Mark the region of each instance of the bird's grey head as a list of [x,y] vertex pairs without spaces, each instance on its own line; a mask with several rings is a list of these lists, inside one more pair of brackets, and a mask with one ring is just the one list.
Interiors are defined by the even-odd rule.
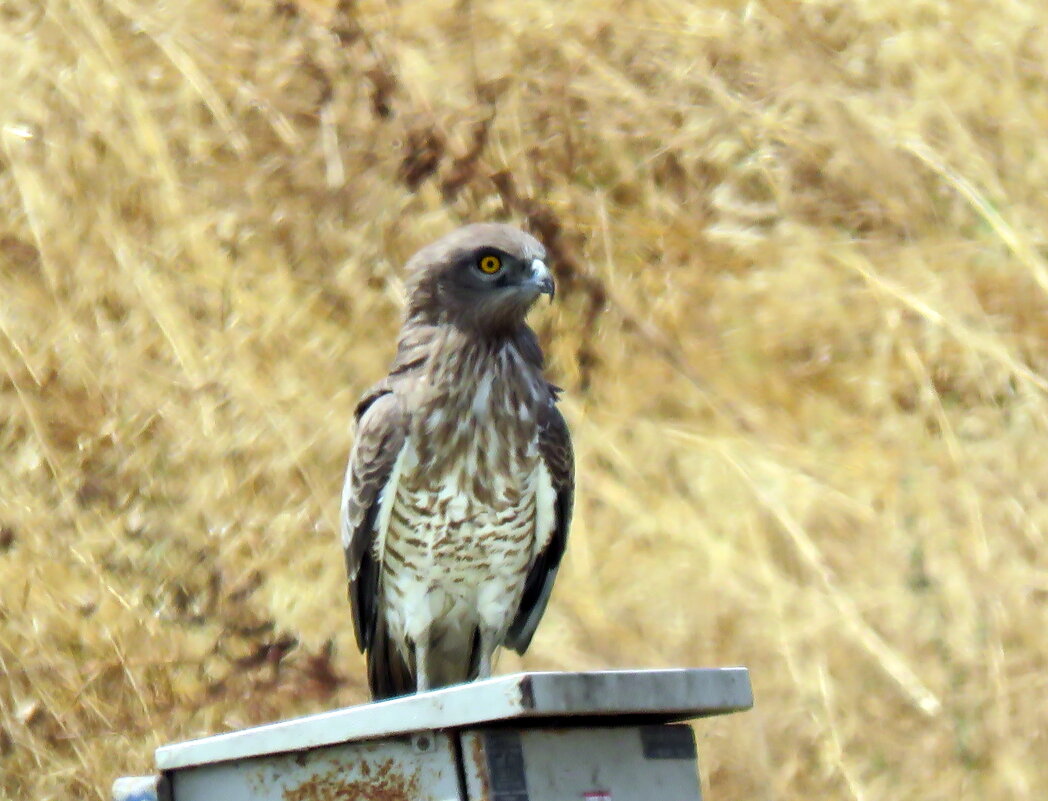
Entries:
[[506,224],[484,223],[464,226],[419,251],[408,261],[408,318],[431,323],[449,323],[488,334],[512,330],[522,324],[529,309],[541,294],[554,295],[554,280],[545,262],[546,252],[541,243],[526,233]]

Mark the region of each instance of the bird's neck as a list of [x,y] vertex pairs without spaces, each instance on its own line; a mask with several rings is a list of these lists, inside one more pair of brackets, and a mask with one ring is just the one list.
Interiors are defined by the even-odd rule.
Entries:
[[535,333],[523,322],[502,330],[483,332],[450,324],[432,324],[409,319],[401,331],[394,368],[398,372],[420,369],[427,365],[430,369],[446,361],[477,360],[482,361],[495,357],[506,348],[512,348],[518,353],[524,366],[542,372],[543,358]]

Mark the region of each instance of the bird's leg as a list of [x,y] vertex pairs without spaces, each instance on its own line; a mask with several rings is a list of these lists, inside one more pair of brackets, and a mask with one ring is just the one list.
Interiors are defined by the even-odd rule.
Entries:
[[431,686],[430,677],[428,667],[429,643],[428,632],[427,635],[416,640],[414,644],[416,692],[420,693],[428,691]]
[[492,671],[492,662],[493,654],[497,645],[495,639],[495,633],[492,629],[485,627],[481,627],[480,632],[480,657],[477,679],[486,679],[491,677]]

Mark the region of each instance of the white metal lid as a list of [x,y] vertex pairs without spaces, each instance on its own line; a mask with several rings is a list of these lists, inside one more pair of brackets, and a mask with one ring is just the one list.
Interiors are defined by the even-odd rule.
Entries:
[[753,700],[748,670],[741,667],[722,668],[518,673],[379,702],[346,708],[161,747],[155,754],[159,770],[170,770],[279,753],[305,750],[339,743],[403,735],[426,730],[461,728],[512,720],[541,721],[549,725],[567,725],[565,718],[600,718],[602,723],[665,722],[718,715],[751,708]]

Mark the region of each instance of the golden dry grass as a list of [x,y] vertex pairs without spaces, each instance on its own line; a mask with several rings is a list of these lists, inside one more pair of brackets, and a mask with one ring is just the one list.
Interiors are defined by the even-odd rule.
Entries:
[[564,301],[535,315],[577,439],[580,492],[570,550],[548,614],[524,665],[533,668],[747,664],[753,671],[757,709],[698,727],[710,799],[1034,798],[1048,786],[1048,549],[1048,288],[1047,7],[1043,3],[915,0],[545,2],[151,2],[137,0],[6,0],[0,14],[0,797],[105,798],[113,776],[150,770],[152,748],[164,742],[360,701],[365,690],[350,627],[335,523],[355,395],[383,372],[399,317],[399,267],[414,248],[462,221],[495,218],[531,224],[553,249]]

